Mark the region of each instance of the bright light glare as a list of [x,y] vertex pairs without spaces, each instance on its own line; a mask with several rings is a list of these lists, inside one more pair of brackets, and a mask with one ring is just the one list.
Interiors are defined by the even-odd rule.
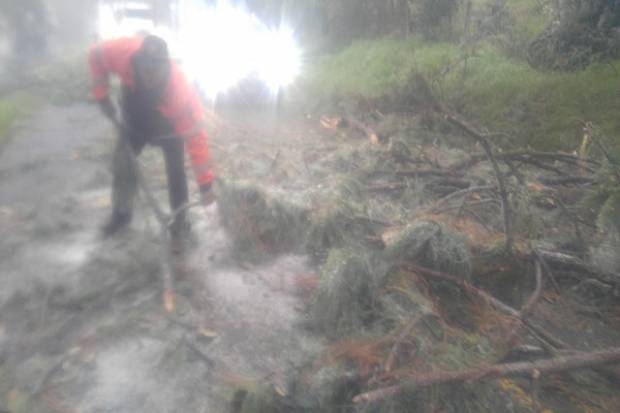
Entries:
[[265,84],[275,94],[282,88],[291,84],[300,72],[301,54],[295,43],[292,31],[284,27],[275,30],[269,28],[255,16],[244,10],[231,5],[228,0],[218,0],[215,6],[208,6],[204,0],[183,0],[178,3],[179,7],[173,9],[178,15],[178,27],[175,33],[169,27],[157,26],[148,18],[131,17],[122,15],[128,10],[149,9],[141,3],[125,2],[113,2],[102,4],[99,8],[99,32],[101,37],[105,39],[134,35],[141,31],[151,32],[160,36],[168,41],[173,56],[181,61],[184,70],[192,80],[198,84],[204,94],[213,99],[221,92],[224,92],[248,77],[257,79]]
[[293,36],[291,31],[284,29],[276,31],[267,32],[265,36],[264,52],[258,68],[258,72],[261,79],[263,79],[272,91],[276,91],[280,88],[288,85],[292,83],[300,72],[300,54],[294,41]]
[[183,2],[184,7],[180,16],[179,41],[179,54],[182,58],[185,70],[200,86],[206,95],[213,98],[220,92],[225,91],[248,77],[256,77],[267,85],[274,93],[291,83],[300,72],[300,53],[295,44],[291,30],[283,29],[273,30],[266,27],[258,18],[243,10],[232,6],[228,1],[220,0],[215,7],[204,6],[203,2],[195,1]]

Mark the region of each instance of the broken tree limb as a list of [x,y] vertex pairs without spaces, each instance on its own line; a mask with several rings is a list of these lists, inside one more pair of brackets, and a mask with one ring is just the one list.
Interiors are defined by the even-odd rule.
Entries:
[[553,285],[556,292],[558,293],[560,292],[560,288],[558,283],[553,273],[553,272],[544,258],[534,249],[533,252],[545,271],[545,272],[551,281]]
[[201,361],[209,368],[214,369],[216,365],[215,361],[210,357],[203,353],[187,336],[182,339],[182,343]]
[[509,315],[514,317],[526,326],[541,343],[547,347],[567,349],[571,347],[552,335],[542,328],[527,319],[521,319],[519,311],[505,304],[488,293],[457,277],[437,271],[432,270],[412,264],[408,264],[405,268],[415,274],[431,277],[451,282],[471,293],[475,294],[497,309]]
[[535,290],[521,310],[521,318],[528,316],[531,312],[534,306],[540,298],[542,291],[543,284],[541,264],[536,259],[535,264],[535,277],[536,283]]
[[[415,274],[432,277],[451,282],[467,291],[474,293],[499,310],[504,312],[509,315],[518,318],[520,314],[517,310],[509,306],[498,300],[488,293],[470,284],[465,281],[450,275],[410,264],[405,268],[411,271]],[[571,350],[571,346],[564,342],[533,322],[527,319],[520,320],[526,328],[527,327],[532,336],[538,340],[551,354],[555,354],[559,350]],[[597,367],[595,371],[615,384],[620,383],[620,374],[614,369],[607,367]]]
[[[506,377],[525,376],[538,376],[542,374],[558,373],[573,370],[607,365],[620,362],[620,348],[616,347],[610,349],[588,353],[583,353],[571,356],[565,356],[531,362],[523,362],[493,365],[494,366],[471,369],[458,372],[439,372],[412,377],[413,383],[416,389],[442,384],[459,383],[467,381]],[[357,395],[353,399],[353,403],[374,403],[398,395],[406,386],[399,384]]]
[[518,335],[521,325],[525,323],[525,321],[531,312],[534,306],[538,301],[542,293],[543,286],[542,271],[541,264],[536,258],[534,262],[535,266],[535,290],[523,306],[519,313],[518,320],[519,321],[509,334],[507,336],[506,343],[512,343]]
[[536,248],[535,253],[551,266],[563,270],[572,271],[578,274],[583,278],[587,277],[594,278],[604,283],[620,288],[620,274],[609,272],[591,265],[576,257],[565,253]]
[[448,187],[453,187],[459,190],[466,189],[472,187],[472,181],[456,178],[439,178],[441,179],[434,180],[432,184]]
[[403,342],[411,332],[417,323],[422,320],[423,316],[421,313],[410,320],[396,340],[388,356],[384,365],[384,371],[387,373],[391,372]]
[[[585,167],[588,172],[594,172],[593,167],[600,167],[600,162],[587,158],[581,158],[575,155],[559,152],[540,152],[524,150],[515,150],[495,154],[496,159],[507,162],[512,161],[518,161],[531,164],[536,167],[530,160],[561,162],[568,165],[579,166],[584,165],[591,165]],[[483,161],[488,159],[486,154],[475,154],[468,158],[449,167],[455,172],[472,167]]]
[[399,191],[406,189],[408,185],[401,183],[376,183],[368,185],[367,189],[372,192]]
[[574,185],[583,185],[592,184],[596,183],[596,180],[592,178],[576,176],[568,176],[560,178],[546,178],[542,177],[537,180],[544,185],[549,186]]
[[388,172],[393,173],[398,177],[418,177],[431,176],[450,177],[454,177],[456,176],[453,171],[441,169],[436,169],[420,168],[422,169],[408,170],[402,170],[394,172]]
[[512,211],[509,204],[508,194],[504,177],[501,171],[490,142],[484,134],[462,120],[455,115],[447,111],[442,109],[443,115],[449,122],[458,127],[478,142],[482,147],[492,165],[498,184],[499,192],[502,203],[502,208],[504,220],[505,244],[506,251],[511,251],[514,241],[512,225],[513,223]]
[[375,130],[371,127],[365,124],[353,116],[348,114],[344,119],[349,125],[355,129],[365,134],[369,140],[373,145],[377,145],[383,142],[384,138]]
[[431,212],[435,210],[445,203],[453,199],[462,195],[466,196],[472,193],[477,192],[488,191],[492,191],[497,187],[493,186],[485,185],[487,186],[477,186],[464,189],[454,192],[438,200],[432,205],[428,207],[423,209],[423,212]]

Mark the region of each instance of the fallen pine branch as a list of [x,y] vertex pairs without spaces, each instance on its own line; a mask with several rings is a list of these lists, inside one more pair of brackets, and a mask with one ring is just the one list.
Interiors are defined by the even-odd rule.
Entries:
[[375,130],[371,127],[365,124],[353,116],[348,114],[347,116],[343,118],[349,125],[365,134],[369,140],[373,145],[377,145],[383,142],[384,138]]
[[432,212],[436,210],[441,206],[447,202],[462,195],[466,196],[472,193],[486,191],[492,191],[497,188],[494,186],[490,186],[486,185],[484,186],[476,186],[456,191],[438,200],[432,205],[428,207],[423,209],[423,212],[426,213]]
[[422,169],[408,170],[401,170],[394,173],[397,177],[415,177],[413,178],[419,177],[432,176],[449,177],[453,177],[457,176],[455,173],[449,170],[440,169],[436,169],[420,168]]
[[511,343],[518,335],[520,325],[521,325],[531,312],[535,304],[537,303],[541,296],[543,287],[542,271],[541,264],[536,258],[535,260],[535,275],[536,285],[534,291],[528,300],[523,306],[519,314],[518,318],[520,322],[515,327],[507,336],[508,337],[506,341],[507,343]]
[[[477,381],[492,378],[523,376],[537,377],[543,374],[549,374],[606,365],[620,362],[620,348],[616,347],[610,349],[588,353],[582,353],[570,356],[559,357],[531,362],[522,362],[502,364],[486,367],[470,369],[458,372],[439,372],[416,376],[411,379],[416,389],[442,384],[459,383],[469,381]],[[393,386],[383,388],[358,395],[353,398],[353,403],[374,403],[397,395],[405,389],[405,385],[398,384]]]
[[535,264],[535,275],[536,285],[535,290],[521,310],[521,318],[528,316],[531,312],[534,306],[540,298],[542,291],[543,284],[541,264],[536,259]]
[[545,261],[548,265],[562,270],[575,272],[577,274],[582,278],[588,277],[593,278],[615,287],[616,288],[620,288],[620,274],[609,272],[591,265],[576,257],[565,253],[541,249],[536,249],[535,253]]
[[401,183],[374,183],[368,185],[367,190],[373,192],[381,192],[400,191],[406,189],[408,185]]
[[502,210],[504,219],[505,247],[506,251],[511,251],[514,242],[513,225],[513,220],[512,211],[510,207],[505,179],[501,171],[490,142],[484,134],[455,115],[441,108],[439,108],[443,115],[449,122],[458,127],[478,142],[482,147],[492,165],[499,189],[499,193],[502,203]]
[[553,349],[557,348],[564,349],[569,349],[570,347],[562,341],[527,319],[521,319],[521,313],[517,310],[505,304],[488,293],[463,280],[448,274],[411,264],[409,264],[404,268],[415,274],[435,278],[451,282],[471,293],[475,294],[497,309],[509,315],[514,317],[526,326],[539,341],[548,348]]
[[409,335],[417,323],[421,321],[424,316],[420,314],[415,317],[409,321],[399,336],[396,340],[388,356],[384,365],[384,371],[387,373],[391,372],[403,342]]
[[[593,166],[584,168],[589,172],[595,172],[592,167],[599,167],[601,162],[586,158],[580,158],[579,156],[560,152],[539,152],[524,150],[515,150],[495,154],[496,159],[504,161],[518,161],[531,164],[535,166],[530,160],[561,162],[569,165],[580,166],[584,164]],[[455,172],[470,168],[488,159],[486,154],[474,154],[469,158],[457,163],[449,168]]]
[[472,181],[456,178],[442,178],[431,182],[435,185],[445,186],[449,187],[453,187],[459,189],[466,189],[472,187]]
[[539,178],[538,181],[544,185],[549,186],[574,185],[585,185],[592,184],[596,183],[596,180],[591,178],[586,177],[574,176],[567,176],[560,178]]
[[[467,291],[477,295],[497,309],[518,319],[529,331],[549,352],[553,354],[560,350],[568,351],[572,350],[570,346],[547,331],[529,320],[520,318],[520,312],[498,300],[490,294],[476,287],[465,281],[448,274],[443,273],[418,266],[410,264],[405,268],[417,275],[427,276],[451,282]],[[614,369],[605,366],[594,369],[597,373],[615,384],[620,384],[620,373]],[[544,257],[540,250],[538,250],[540,257]]]
[[546,260],[535,250],[533,250],[533,252],[536,258],[541,265],[548,277],[551,281],[553,285],[556,292],[560,294],[560,289],[559,284],[556,279],[554,274]]

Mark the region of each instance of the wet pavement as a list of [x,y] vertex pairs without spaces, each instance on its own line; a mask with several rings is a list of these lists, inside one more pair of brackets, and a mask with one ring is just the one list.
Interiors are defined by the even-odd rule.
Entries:
[[[177,304],[175,313],[167,314],[163,308],[158,230],[148,211],[141,204],[131,229],[111,240],[98,239],[98,228],[110,212],[108,162],[113,142],[112,130],[93,105],[77,104],[66,106],[43,105],[17,126],[14,138],[0,153],[0,302],[0,409],[14,413],[57,412],[224,412],[231,393],[231,377],[259,378],[274,377],[320,349],[319,341],[303,329],[302,299],[295,290],[295,277],[310,272],[304,257],[286,256],[258,265],[240,265],[235,259],[229,239],[218,222],[216,207],[191,211],[199,242],[196,250],[175,265],[178,275],[176,282]],[[162,200],[166,198],[165,186],[152,182]],[[146,166],[161,175],[161,162]],[[158,153],[149,153],[144,157],[147,162],[157,159]]]

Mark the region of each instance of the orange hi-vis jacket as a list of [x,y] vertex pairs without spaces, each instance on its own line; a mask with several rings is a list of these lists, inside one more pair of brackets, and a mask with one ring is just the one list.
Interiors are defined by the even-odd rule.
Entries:
[[[204,109],[198,96],[190,86],[181,71],[175,63],[171,62],[169,81],[156,109],[172,126],[174,133],[183,138],[190,157],[198,185],[202,187],[211,184],[214,178],[214,174],[209,166],[209,158],[208,139],[205,129],[205,122]],[[92,47],[89,56],[89,62],[94,83],[93,95],[96,100],[102,100],[108,97],[110,73],[119,76],[124,87],[134,89],[135,85],[134,79],[135,75],[131,57],[142,47],[143,38],[136,37],[105,41]]]

